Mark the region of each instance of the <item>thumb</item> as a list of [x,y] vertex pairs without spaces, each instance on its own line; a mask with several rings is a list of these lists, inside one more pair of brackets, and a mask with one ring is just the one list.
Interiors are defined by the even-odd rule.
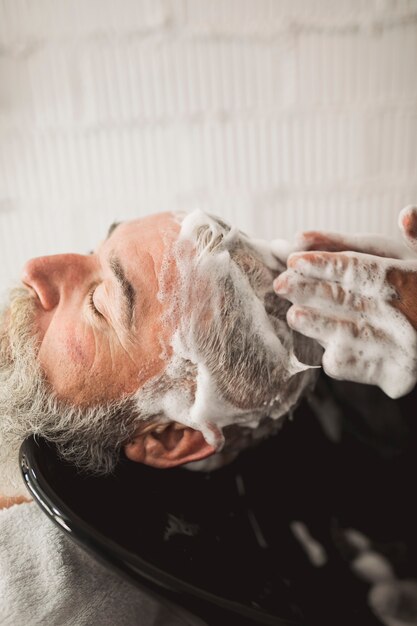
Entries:
[[399,215],[398,224],[403,237],[408,247],[415,252],[417,252],[417,206],[410,205],[401,210]]
[[395,581],[383,582],[373,586],[369,593],[368,600],[370,607],[386,626],[409,626],[417,624],[417,581],[413,580]]

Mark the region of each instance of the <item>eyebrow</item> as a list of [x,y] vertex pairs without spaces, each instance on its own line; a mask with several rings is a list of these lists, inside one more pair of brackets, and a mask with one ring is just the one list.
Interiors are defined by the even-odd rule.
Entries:
[[125,308],[125,315],[128,327],[130,329],[132,325],[134,315],[136,299],[136,292],[132,284],[128,279],[122,266],[120,260],[115,256],[110,257],[110,267],[115,277],[121,288],[125,302],[124,310]]
[[121,223],[116,221],[111,224],[108,230],[105,240],[109,239],[113,232]]
[[[104,241],[107,241],[112,234],[113,232],[122,222],[113,222],[110,226],[108,230],[105,238]],[[90,250],[88,253],[89,255],[93,255],[94,254],[94,250]]]

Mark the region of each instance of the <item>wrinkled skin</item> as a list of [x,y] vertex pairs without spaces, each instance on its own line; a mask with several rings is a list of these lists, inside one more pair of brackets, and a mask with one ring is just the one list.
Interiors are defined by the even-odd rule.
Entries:
[[[37,309],[35,329],[39,342],[38,359],[47,378],[59,397],[70,400],[75,404],[85,405],[105,399],[110,400],[132,392],[161,371],[165,364],[160,357],[161,350],[160,339],[164,334],[161,324],[162,307],[157,297],[159,287],[157,279],[167,245],[176,239],[179,229],[171,214],[163,213],[118,225],[107,239],[90,255],[66,254],[34,258],[24,266],[22,281],[34,294]],[[131,326],[129,322],[123,290],[111,267],[115,257],[119,261],[126,278],[135,292],[135,303]],[[91,309],[90,296],[97,311]]]
[[[378,385],[389,395],[397,397],[411,391],[417,380],[417,207],[407,207],[400,213],[399,226],[406,245],[377,236],[372,238],[359,236],[350,237],[326,232],[307,232],[299,237],[295,247],[299,251],[288,256],[288,269],[275,280],[274,287],[278,294],[293,303],[287,314],[289,326],[301,333],[315,339],[324,347],[323,368],[331,377],[364,383],[365,364],[369,382]],[[404,368],[404,383],[399,392],[389,385],[391,367],[397,368],[400,362]],[[392,316],[393,308],[400,312],[400,319],[408,322],[401,331],[401,321],[397,321],[389,329],[381,322]],[[364,363],[362,338],[372,343],[372,356]]]

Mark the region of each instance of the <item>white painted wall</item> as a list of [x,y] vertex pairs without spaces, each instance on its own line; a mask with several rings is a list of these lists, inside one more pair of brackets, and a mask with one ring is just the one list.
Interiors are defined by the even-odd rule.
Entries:
[[265,237],[291,237],[296,230],[312,227],[352,231],[365,230],[394,234],[398,209],[417,200],[417,0],[124,0],[0,0],[0,286],[7,286],[29,256],[64,251],[86,251],[95,244],[111,221],[169,209],[202,207],[230,219],[244,229]]

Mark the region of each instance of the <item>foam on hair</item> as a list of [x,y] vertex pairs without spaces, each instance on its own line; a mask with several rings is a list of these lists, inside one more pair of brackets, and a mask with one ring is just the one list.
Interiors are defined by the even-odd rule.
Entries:
[[[313,382],[315,375],[311,370],[319,360],[321,352],[316,343],[293,332],[284,319],[289,304],[272,293],[273,278],[285,269],[273,252],[273,245],[265,241],[252,239],[218,219],[199,211],[187,215],[177,215],[181,228],[177,242],[171,246],[160,276],[159,298],[164,305],[165,313],[163,323],[174,331],[169,344],[162,345],[162,353],[168,361],[160,394],[153,399],[153,409],[169,420],[178,421],[202,432],[207,442],[220,450],[223,443],[223,429],[233,424],[255,429],[264,417],[280,418],[296,404],[303,390]],[[174,270],[177,280],[172,280]]]

